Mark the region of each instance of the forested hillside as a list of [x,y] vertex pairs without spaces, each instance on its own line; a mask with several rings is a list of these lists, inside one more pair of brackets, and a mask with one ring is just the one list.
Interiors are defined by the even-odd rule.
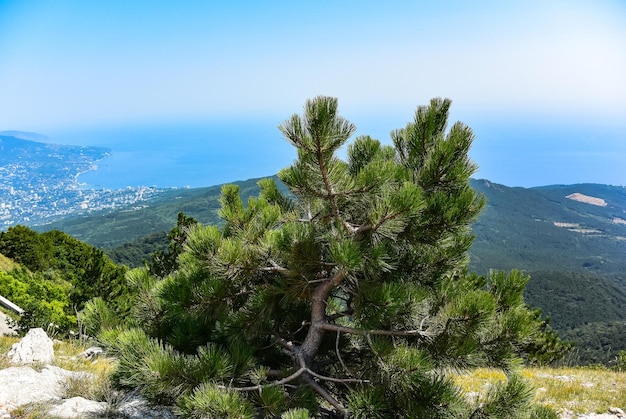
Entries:
[[[471,250],[471,268],[484,274],[490,269],[523,269],[532,277],[525,291],[526,302],[540,308],[560,335],[576,344],[575,362],[588,363],[597,362],[612,363],[621,349],[626,350],[626,225],[626,188],[606,185],[559,185],[528,189],[522,188],[511,188],[486,181],[475,181],[472,186],[487,197],[487,206],[473,228],[476,238]],[[571,198],[582,199],[596,204],[578,201]]]
[[[521,269],[530,274],[531,280],[526,290],[526,300],[533,306],[540,307],[551,320],[552,327],[581,348],[578,356],[584,362],[602,361],[609,363],[620,349],[626,349],[626,333],[622,323],[626,320],[626,256],[626,224],[620,221],[626,219],[626,189],[622,187],[589,184],[548,186],[540,188],[513,188],[483,180],[471,180],[471,186],[486,197],[487,205],[472,228],[476,237],[470,251],[470,269],[485,275],[491,269]],[[220,185],[208,188],[173,190],[140,208],[130,208],[124,211],[104,212],[91,216],[65,220],[45,227],[62,229],[76,237],[103,248],[113,260],[131,266],[141,266],[153,252],[168,249],[167,232],[175,226],[178,213],[182,212],[205,224],[221,224],[218,216]],[[238,182],[244,202],[258,192],[257,179]],[[603,200],[605,205],[599,206],[566,198],[574,193]]]
[[[580,271],[604,273],[626,273],[626,187],[587,184],[563,186],[559,185],[536,188],[512,188],[481,180],[472,182],[473,187],[487,198],[487,206],[473,227],[476,238],[472,248],[472,267],[481,273],[491,269],[509,269],[520,266],[529,271]],[[577,194],[603,200],[604,206],[580,202],[567,197]]]
[[86,302],[95,297],[106,297],[112,309],[121,313],[128,311],[128,291],[125,276],[128,269],[113,262],[99,249],[78,240],[62,232],[55,230],[40,234],[24,226],[17,226],[0,233],[0,294],[25,310],[26,314],[19,318],[19,327],[25,329],[32,327],[51,327],[55,333],[67,334],[70,330],[77,331],[76,313],[83,309]]
[[[41,226],[33,226],[38,231],[46,231],[54,229],[64,231],[76,238],[103,249],[112,249],[136,241],[144,244],[145,238],[156,233],[162,233],[162,238],[176,223],[178,213],[182,212],[193,217],[206,224],[215,224],[221,222],[218,214],[219,204],[218,200],[220,195],[222,184],[210,187],[189,189],[173,189],[162,192],[155,198],[144,202],[139,206],[132,206],[115,211],[105,210],[75,217],[71,217]],[[244,201],[258,193],[257,179],[234,182],[240,188]],[[150,252],[151,248],[141,256],[145,258]],[[141,264],[140,258],[134,262]],[[165,240],[162,245],[167,245]],[[152,242],[152,238],[147,241]]]

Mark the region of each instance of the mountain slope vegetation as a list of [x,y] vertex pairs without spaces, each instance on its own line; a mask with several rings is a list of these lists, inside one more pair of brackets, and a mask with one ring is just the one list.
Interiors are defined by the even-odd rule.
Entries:
[[[470,269],[480,274],[487,274],[492,269],[501,270],[522,269],[532,277],[524,295],[529,304],[540,308],[551,320],[552,327],[581,348],[581,362],[611,362],[619,350],[626,349],[626,332],[623,323],[626,319],[626,257],[626,225],[619,220],[626,219],[626,189],[618,186],[590,184],[548,186],[537,188],[513,188],[483,180],[471,180],[471,186],[486,198],[487,205],[471,229],[476,236],[470,251]],[[204,224],[220,225],[218,214],[220,185],[208,188],[172,190],[140,208],[129,208],[123,211],[109,212],[60,221],[38,229],[56,228],[104,249],[115,261],[131,266],[142,266],[154,251],[167,249],[167,232],[175,225],[178,213],[183,212]],[[243,202],[258,192],[257,178],[234,183],[239,186]],[[574,194],[603,199],[606,205],[598,206],[566,198]]]

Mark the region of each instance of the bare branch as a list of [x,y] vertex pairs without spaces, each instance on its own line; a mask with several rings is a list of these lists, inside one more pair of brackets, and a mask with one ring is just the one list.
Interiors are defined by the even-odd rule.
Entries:
[[432,336],[422,330],[368,330],[352,328],[328,323],[321,323],[318,327],[327,331],[333,331],[364,336],[371,335],[387,336],[410,337],[418,337],[426,339]]
[[316,373],[309,369],[307,369],[307,373],[311,375],[324,381],[328,381],[338,383],[368,383],[371,381],[367,380],[360,379],[354,378],[337,378],[320,375],[321,374]]
[[301,368],[292,374],[280,380],[266,384],[246,387],[234,387],[218,386],[221,388],[227,389],[240,392],[254,391],[261,390],[267,388],[274,387],[289,383],[294,380],[301,376],[303,373],[308,372],[308,368]]
[[315,391],[322,397],[327,401],[340,412],[345,415],[347,412],[346,408],[338,401],[326,390],[316,382],[312,378],[305,375],[302,379]]
[[334,321],[335,320],[340,318],[349,316],[352,314],[352,310],[351,310],[347,312],[338,312],[330,316],[328,316],[328,320]]
[[355,375],[348,369],[341,356],[339,348],[340,338],[340,332],[337,332],[336,339],[336,353],[341,365],[346,373],[351,376]]
[[258,270],[266,272],[277,272],[287,276],[291,275],[293,272],[292,270],[285,268],[277,264],[274,260],[271,259],[268,261],[271,266],[263,267],[259,267]]
[[275,332],[273,332],[274,337],[275,337],[278,344],[284,349],[292,356],[296,356],[296,349],[297,349],[293,343],[294,342],[288,341],[280,336]]

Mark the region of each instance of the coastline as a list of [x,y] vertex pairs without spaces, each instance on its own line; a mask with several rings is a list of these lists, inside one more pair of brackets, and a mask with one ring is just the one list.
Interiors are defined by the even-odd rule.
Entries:
[[87,174],[91,172],[96,172],[99,168],[98,163],[110,157],[113,152],[108,150],[104,155],[104,156],[91,162],[89,167],[87,170],[81,171],[74,175],[74,183],[77,189],[82,190],[87,190],[94,189],[94,187],[86,182],[80,183],[79,176]]

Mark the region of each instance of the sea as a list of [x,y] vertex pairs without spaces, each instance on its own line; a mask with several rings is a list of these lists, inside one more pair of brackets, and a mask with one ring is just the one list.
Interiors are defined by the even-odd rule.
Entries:
[[[96,163],[96,169],[80,175],[79,180],[84,188],[99,189],[119,189],[142,186],[162,188],[183,187],[198,188],[236,181],[275,175],[281,169],[290,165],[296,159],[296,151],[277,128],[282,120],[275,118],[240,120],[226,120],[199,122],[156,122],[62,130],[52,133],[40,133],[48,136],[50,142],[61,144],[108,147],[111,151],[110,155]],[[509,186],[531,187],[558,184],[595,183],[618,185],[626,185],[626,127],[573,121],[559,121],[552,123],[525,118],[509,119],[470,119],[465,121],[474,131],[475,139],[469,155],[480,167],[473,176]],[[404,125],[394,121],[371,118],[362,118],[355,136],[369,134],[390,145],[390,128],[400,128]],[[345,146],[340,152],[340,157],[345,157]]]
[[78,179],[84,189],[122,189],[130,187],[146,186],[160,188],[187,187],[196,188],[236,181],[275,175],[280,169],[291,164],[296,156],[295,150],[282,136],[276,125],[262,122],[248,123],[156,123],[101,127],[59,131],[48,137],[50,142],[61,144],[105,147],[111,150],[108,156],[95,163],[94,169],[80,175]]

